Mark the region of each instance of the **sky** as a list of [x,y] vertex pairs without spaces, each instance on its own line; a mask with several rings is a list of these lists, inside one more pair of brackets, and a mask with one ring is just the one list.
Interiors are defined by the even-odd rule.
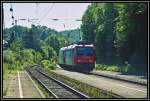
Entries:
[[[13,21],[11,17],[12,17],[12,12],[10,12],[11,5],[12,5],[13,11],[14,19],[17,20],[17,25],[20,25],[25,26],[30,28],[32,24],[46,26],[49,28],[55,29],[56,31],[60,31],[73,29],[80,28],[81,22],[82,21],[74,21],[77,19],[82,19],[82,17],[87,8],[88,5],[90,5],[90,3],[5,3],[3,4],[4,12],[4,19],[5,27],[8,28],[13,26],[12,23]],[[20,19],[39,19],[37,20],[30,20],[33,22],[28,22],[28,20],[18,20]],[[60,19],[62,20],[55,21],[51,19]],[[33,23],[34,22],[36,23]]]

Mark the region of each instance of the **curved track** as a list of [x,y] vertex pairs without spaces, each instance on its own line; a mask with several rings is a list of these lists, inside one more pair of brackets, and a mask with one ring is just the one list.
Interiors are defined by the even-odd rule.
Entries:
[[36,67],[38,66],[35,66],[36,68],[33,67],[28,69],[27,72],[29,72],[30,75],[43,85],[46,89],[50,93],[56,98],[89,98],[88,96],[74,89],[60,81],[53,78],[49,76],[43,72],[38,68]]

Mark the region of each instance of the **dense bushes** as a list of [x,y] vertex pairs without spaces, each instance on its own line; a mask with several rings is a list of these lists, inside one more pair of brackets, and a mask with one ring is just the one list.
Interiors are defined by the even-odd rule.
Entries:
[[112,65],[100,64],[96,64],[95,70],[96,68],[96,70],[109,71],[119,72],[126,73],[131,73],[136,72],[136,68],[132,68],[134,67],[129,65],[130,64],[123,65],[125,66]]
[[43,60],[42,59],[41,64],[44,68],[47,68],[52,69],[52,70],[56,68],[57,67],[48,60]]
[[[3,51],[3,64],[4,78],[7,77],[8,72],[12,70],[21,70],[25,68],[29,65],[36,64],[40,64],[45,68],[55,69],[56,67],[57,61],[57,57],[59,49],[67,44],[69,44],[68,43],[67,39],[66,39],[60,35],[58,35],[57,31],[51,29],[44,26],[38,26],[32,25],[32,27],[31,28],[27,28],[20,26],[15,26],[19,29],[17,31],[14,27],[7,29],[5,29],[4,38],[8,40],[9,39],[8,43],[9,45]],[[16,36],[16,34],[19,34],[19,36]]]

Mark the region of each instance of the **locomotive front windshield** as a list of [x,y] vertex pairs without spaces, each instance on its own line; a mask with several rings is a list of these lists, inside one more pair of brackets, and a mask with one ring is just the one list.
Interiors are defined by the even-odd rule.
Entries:
[[77,55],[80,56],[93,56],[94,54],[93,48],[91,47],[77,47]]

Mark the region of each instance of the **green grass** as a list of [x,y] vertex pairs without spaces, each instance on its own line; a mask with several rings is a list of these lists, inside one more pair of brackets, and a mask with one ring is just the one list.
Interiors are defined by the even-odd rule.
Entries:
[[59,80],[60,80],[65,83],[76,89],[77,89],[82,92],[91,97],[92,98],[115,98],[112,94],[112,92],[105,91],[95,87],[89,85],[78,81],[65,76],[59,75],[47,69],[43,69],[46,71],[47,71],[48,75],[53,77]]
[[136,70],[132,67],[128,65],[124,66],[111,65],[101,64],[96,64],[95,70],[96,68],[96,70],[109,71],[117,72],[126,73],[131,72]]
[[17,70],[23,70],[25,68],[22,68],[22,66],[15,64],[3,63],[3,80],[8,79],[9,78],[9,74],[12,73],[16,74],[17,72]]
[[4,63],[3,66],[3,96],[6,96],[8,89],[9,75],[11,72],[10,68],[9,70],[10,65],[6,63]]
[[6,96],[8,89],[8,85],[4,88],[3,89],[3,96]]
[[3,80],[6,80],[8,77],[9,72],[10,74],[9,64],[4,63],[3,66]]

